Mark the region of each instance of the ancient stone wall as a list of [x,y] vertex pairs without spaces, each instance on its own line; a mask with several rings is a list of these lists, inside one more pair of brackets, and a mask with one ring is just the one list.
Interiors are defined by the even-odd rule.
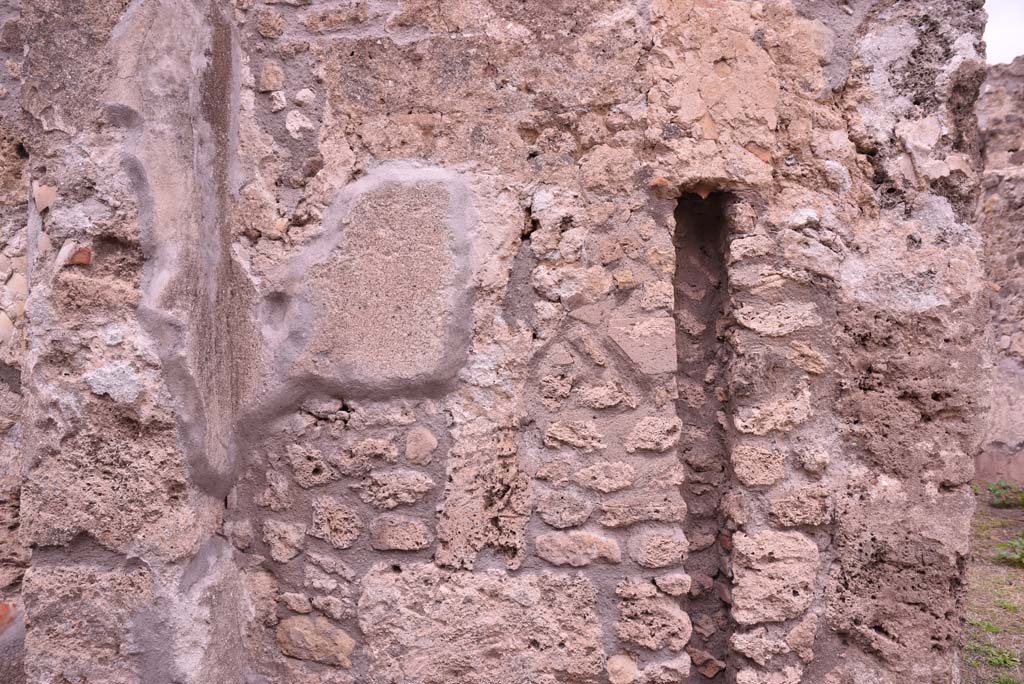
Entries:
[[0,320],[10,319],[2,370],[4,509],[3,576],[12,605],[25,605],[24,682],[133,683],[500,684],[730,682],[744,684],[957,682],[962,584],[972,499],[968,484],[981,437],[986,289],[980,237],[971,225],[980,164],[973,104],[983,76],[981,0],[718,1],[305,0],[33,0],[10,20],[12,85],[4,120],[4,255],[11,260]]
[[993,291],[991,299],[992,332],[996,349],[991,394],[991,409],[984,448],[978,459],[978,476],[988,480],[1011,479],[1024,483],[1024,429],[1019,418],[1024,412],[1024,150],[1024,57],[1019,57],[1012,64],[991,66],[978,100],[978,119],[984,139],[985,159],[982,192],[977,209],[977,223],[986,243],[988,270]]

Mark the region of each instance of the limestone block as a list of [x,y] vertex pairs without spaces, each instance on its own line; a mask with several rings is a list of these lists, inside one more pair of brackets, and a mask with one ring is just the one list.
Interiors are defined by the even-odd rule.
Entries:
[[674,299],[673,286],[671,282],[658,280],[644,283],[642,289],[640,300],[641,309],[645,311],[652,311],[660,309],[671,311],[673,306]]
[[426,474],[411,470],[397,469],[388,471],[373,471],[361,484],[362,491],[360,495],[361,500],[379,509],[391,509],[401,505],[415,503],[433,489],[435,485],[434,481]]
[[204,534],[204,525],[214,524],[214,508],[223,508],[210,502],[194,503],[183,492],[189,491],[188,465],[179,448],[179,438],[173,426],[156,421],[144,426],[125,421],[111,421],[100,409],[91,406],[83,419],[83,429],[64,442],[59,451],[44,459],[28,473],[21,489],[20,534],[24,543],[46,546],[64,545],[80,534],[87,534],[107,549],[147,549],[163,557],[182,557],[194,552]]
[[353,607],[351,601],[346,598],[344,600],[334,596],[316,596],[311,602],[313,607],[331,619],[339,621],[352,617],[354,613]]
[[637,451],[645,451],[664,452],[675,446],[679,441],[681,433],[682,423],[681,419],[676,416],[669,417],[647,416],[640,419],[627,436],[625,442],[625,448],[628,454]]
[[545,560],[555,565],[569,565],[575,567],[587,566],[598,560],[605,560],[615,564],[621,561],[621,552],[618,542],[613,538],[585,531],[571,531],[546,533],[538,536],[535,543],[538,555]]
[[811,662],[814,658],[813,648],[818,627],[818,618],[815,614],[811,613],[798,623],[786,636],[786,644],[792,651],[796,652],[799,658],[805,663]]
[[692,663],[690,654],[684,653],[673,658],[646,666],[642,672],[640,680],[641,684],[683,684],[687,682]]
[[819,552],[813,541],[800,533],[764,531],[751,535],[738,533],[734,536],[733,564],[734,568],[733,615],[738,624],[749,625],[764,622],[777,622],[800,616],[810,605],[818,572]]
[[141,377],[131,364],[123,361],[120,361],[97,368],[84,374],[83,378],[93,393],[97,395],[105,395],[120,403],[131,403],[135,401],[143,390]]
[[813,414],[809,387],[803,386],[756,405],[738,407],[733,418],[734,425],[742,433],[762,436],[774,431],[785,432],[803,423]]
[[741,236],[731,241],[729,248],[729,263],[734,264],[742,260],[765,256],[771,254],[776,248],[775,243],[768,237],[761,235],[750,235],[748,236]]
[[540,380],[538,389],[542,399],[543,404],[550,410],[557,410],[561,405],[562,401],[570,396],[573,384],[575,378],[572,374],[563,372],[546,375]]
[[692,579],[689,575],[682,573],[671,573],[659,576],[654,579],[655,584],[659,590],[671,596],[681,596],[689,592],[692,584]]
[[609,493],[625,489],[631,485],[635,477],[635,469],[629,464],[621,461],[597,463],[582,469],[573,476],[573,480],[581,486],[596,490],[603,493]]
[[316,130],[317,125],[300,111],[293,109],[286,114],[285,123],[285,127],[291,137],[296,140],[300,140],[307,134]]
[[821,325],[822,321],[816,310],[816,306],[812,303],[786,302],[777,304],[744,304],[735,309],[734,314],[738,322],[750,329],[763,335],[774,337],[784,336],[805,328]]
[[303,488],[309,488],[326,484],[339,479],[340,475],[336,468],[330,463],[318,449],[305,445],[289,444],[286,449],[286,458],[291,468],[296,483]]
[[646,493],[640,492],[627,493],[601,503],[601,524],[610,527],[624,527],[641,522],[684,522],[687,510],[686,503],[676,490]]
[[344,630],[322,617],[300,615],[286,618],[279,623],[276,632],[277,642],[283,653],[294,658],[341,666],[346,668],[351,666],[350,658],[355,648],[355,642]]
[[344,389],[346,396],[378,396],[434,393],[449,384],[464,361],[469,344],[471,295],[470,238],[474,220],[468,184],[459,174],[439,168],[396,162],[381,165],[342,190],[324,216],[324,233],[286,266],[280,295],[267,304],[268,316],[283,318],[272,333],[287,375],[303,374],[322,379]]
[[672,318],[667,316],[632,317],[611,318],[608,323],[608,335],[635,364],[644,373],[650,375],[675,372],[677,364],[675,330],[675,324]]
[[561,445],[566,445],[574,447],[586,453],[606,447],[602,436],[593,422],[587,421],[556,421],[551,423],[545,431],[544,440],[545,445],[551,447],[557,447]]
[[689,543],[684,533],[680,530],[650,530],[641,532],[631,538],[628,545],[631,558],[641,566],[648,568],[661,568],[681,563],[686,558],[689,548]]
[[601,630],[594,608],[597,593],[589,580],[581,576],[542,573],[511,575],[498,571],[448,573],[431,564],[404,564],[397,570],[387,563],[374,566],[363,579],[358,606],[359,623],[369,664],[366,684],[460,682],[464,684],[521,684],[525,681],[597,681],[606,669]]
[[373,520],[370,525],[371,548],[382,551],[390,550],[409,551],[427,548],[433,542],[433,535],[428,526],[423,520],[407,516],[392,514],[382,514]]
[[826,524],[831,520],[833,507],[830,488],[823,485],[813,485],[798,488],[770,500],[770,514],[773,520],[783,527],[792,527],[802,525],[809,525],[813,526]]
[[610,382],[606,383],[589,385],[580,389],[577,398],[580,405],[591,408],[602,409],[614,407],[624,403],[631,406],[635,405],[635,401],[623,388],[618,382]]
[[761,666],[769,665],[774,656],[789,653],[790,647],[782,640],[772,638],[765,627],[761,626],[747,632],[737,631],[731,635],[730,644],[734,650]]
[[368,438],[358,441],[352,448],[352,452],[353,456],[357,461],[364,462],[375,460],[383,461],[387,463],[396,463],[398,459],[398,451],[396,446],[389,440],[377,438]]
[[734,446],[730,453],[734,473],[741,483],[749,487],[757,487],[770,486],[784,477],[786,470],[786,455],[780,451],[752,444],[741,444]]
[[635,660],[627,654],[618,654],[608,658],[606,666],[609,679],[609,684],[631,684],[636,681],[639,673]]
[[303,614],[307,614],[311,612],[312,608],[309,598],[304,594],[293,592],[287,592],[279,595],[279,601],[283,604],[290,610],[296,613]]
[[590,516],[594,508],[594,504],[578,495],[568,491],[547,491],[538,496],[536,509],[542,520],[549,525],[558,529],[562,529],[583,524]]
[[437,562],[446,567],[472,568],[479,551],[488,545],[504,555],[508,567],[518,567],[524,553],[525,531],[531,512],[530,479],[516,456],[517,448],[514,433],[509,430],[500,430],[456,443],[449,458],[448,477],[437,519],[436,530],[438,545],[435,555]]
[[409,431],[406,437],[405,457],[410,464],[423,466],[427,465],[431,462],[433,453],[436,449],[438,445],[438,440],[428,428],[418,426]]
[[123,649],[127,646],[132,617],[152,599],[154,593],[153,578],[146,568],[107,568],[83,564],[67,566],[54,566],[29,569],[25,576],[24,597],[27,615],[50,627],[31,634],[26,644],[25,662],[27,681],[37,682],[52,681],[52,673],[73,672],[84,681],[100,681],[112,684],[136,684],[141,681],[138,660],[123,657]]
[[616,633],[620,639],[653,650],[668,649],[672,651],[681,651],[689,641],[692,634],[692,626],[689,616],[680,608],[675,599],[659,594],[652,585],[637,586],[634,582],[625,582],[616,589],[620,597],[619,608],[619,619],[616,626]]
[[298,523],[289,523],[277,520],[265,520],[263,526],[263,541],[269,545],[271,558],[276,562],[283,563],[291,560],[302,552],[303,544],[303,538],[306,533],[306,526]]

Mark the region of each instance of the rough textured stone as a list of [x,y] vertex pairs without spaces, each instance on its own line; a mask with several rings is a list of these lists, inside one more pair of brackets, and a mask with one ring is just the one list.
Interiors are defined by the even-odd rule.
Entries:
[[817,326],[821,324],[823,320],[816,314],[816,306],[812,303],[787,303],[777,305],[754,307],[747,306],[738,308],[735,313],[737,320],[743,325],[761,334],[773,337],[787,335],[804,328]]
[[673,658],[646,666],[643,670],[641,680],[646,684],[684,684],[690,675],[692,662],[690,655],[685,653]]
[[[108,569],[86,565],[71,566],[31,569],[26,573],[24,593],[27,612],[53,626],[45,632],[29,633],[25,663],[27,681],[46,681],[52,672],[76,672],[83,678],[120,684],[131,684],[141,681],[139,663],[118,656],[119,646],[128,636],[132,617],[153,595],[153,577],[144,568]],[[96,653],[97,659],[82,661],[79,657],[82,652]]]
[[308,614],[312,608],[309,598],[303,594],[290,592],[279,595],[280,601],[291,611],[301,614]]
[[601,523],[608,527],[623,527],[642,522],[682,522],[686,517],[687,505],[677,493],[670,493],[632,494],[620,495],[601,504]]
[[681,573],[671,573],[654,578],[654,581],[659,590],[672,596],[681,596],[689,592],[692,585],[692,579],[689,575]]
[[398,458],[398,451],[396,447],[390,440],[377,438],[369,438],[360,440],[354,444],[351,450],[352,456],[356,462],[361,463],[377,460],[392,464],[397,462]]
[[682,421],[677,417],[666,418],[649,416],[641,419],[634,427],[626,437],[625,448],[628,453],[636,451],[646,451],[663,452],[669,450],[677,444],[681,435]]
[[362,492],[359,497],[365,502],[381,509],[392,509],[400,505],[414,503],[418,501],[434,488],[434,482],[430,477],[420,472],[408,470],[394,470],[390,471],[375,471],[361,484]]
[[582,567],[599,560],[605,560],[612,563],[621,562],[621,552],[618,542],[613,538],[585,531],[572,531],[563,533],[546,533],[538,536],[535,541],[538,556],[555,565],[569,565],[575,567]]
[[665,648],[671,651],[681,651],[689,641],[692,633],[692,627],[690,619],[674,600],[668,597],[649,592],[635,592],[622,596],[624,592],[620,586],[619,620],[616,627],[616,632],[619,638],[642,647],[654,650]]
[[583,406],[596,409],[608,409],[622,404],[633,405],[635,401],[632,396],[627,393],[619,383],[615,382],[590,385],[579,390],[577,397],[578,402]]
[[581,525],[589,518],[594,508],[594,504],[582,497],[569,491],[549,491],[540,495],[536,505],[536,510],[543,521],[550,526],[560,529]]
[[322,617],[296,616],[283,619],[278,625],[276,631],[277,644],[283,653],[294,658],[347,667],[351,666],[350,658],[355,648],[355,642],[346,632]]
[[813,614],[808,615],[795,626],[786,636],[786,644],[792,651],[796,652],[801,660],[805,663],[811,662],[814,658],[813,648],[819,622],[817,615]]
[[770,506],[770,514],[774,521],[784,527],[792,527],[802,525],[814,526],[827,524],[832,518],[832,494],[828,487],[821,485],[812,485],[805,487],[799,488],[771,499]]
[[414,428],[408,433],[406,438],[405,455],[406,459],[410,464],[422,466],[429,465],[432,459],[433,454],[438,445],[437,439],[429,429],[419,426]]
[[592,422],[578,421],[570,422],[554,422],[547,427],[544,436],[544,444],[551,447],[566,445],[577,448],[586,453],[605,447],[602,436]]
[[577,472],[574,477],[575,482],[583,486],[605,493],[609,493],[626,489],[633,483],[635,476],[634,468],[627,463],[621,461],[613,462],[598,463],[587,467]]
[[734,471],[740,482],[749,487],[770,486],[784,477],[786,470],[786,459],[785,454],[777,450],[749,444],[739,444],[732,449],[731,458]]
[[799,533],[785,532],[762,532],[752,535],[740,534],[734,535],[734,561],[733,617],[742,625],[764,622],[776,622],[799,616],[810,606],[818,571],[819,551],[814,542]]
[[609,657],[606,666],[607,671],[610,684],[631,684],[636,681],[639,673],[637,666],[633,658],[624,654],[619,654]]
[[301,553],[304,545],[304,539],[306,532],[306,526],[302,524],[284,522],[277,520],[266,520],[263,525],[263,540],[269,547],[271,557],[275,562],[283,563],[291,560]]
[[809,419],[813,412],[810,391],[805,385],[788,391],[779,392],[779,396],[769,397],[763,402],[753,406],[739,408],[733,419],[737,429],[742,433],[762,436],[775,432],[786,432]]
[[[473,219],[470,195],[464,180],[451,171],[412,164],[387,163],[345,189],[334,201],[323,218],[328,231],[287,265],[286,291],[294,300],[287,308],[283,342],[301,336],[305,343],[293,350],[287,342],[278,353],[282,361],[295,363],[295,369],[346,386],[346,392],[377,395],[395,392],[430,392],[450,381],[466,356],[469,329],[466,318],[469,290],[466,254]],[[381,250],[382,240],[387,240],[388,250]]]
[[684,533],[677,530],[655,530],[636,533],[630,538],[629,547],[630,555],[636,563],[643,567],[650,568],[661,568],[681,563],[686,558],[689,548],[689,543]]
[[730,639],[730,644],[735,651],[750,659],[762,667],[768,665],[774,656],[787,654],[790,650],[789,645],[783,641],[771,638],[764,627],[759,627],[746,632],[735,632]]
[[344,549],[351,547],[362,532],[363,524],[356,510],[333,497],[325,497],[314,498],[313,505],[312,525],[309,531],[310,535],[328,542],[333,548]]
[[421,550],[428,547],[433,542],[433,535],[425,522],[416,518],[391,514],[384,514],[375,518],[370,525],[370,543],[373,548],[380,551],[394,550],[403,551]]
[[287,445],[287,458],[292,470],[296,482],[303,488],[309,488],[322,485],[339,479],[340,475],[336,468],[326,460],[323,454],[315,448],[296,445]]
[[[373,567],[364,578],[359,604],[359,623],[372,664],[366,681],[375,684],[399,680],[412,684],[442,681],[503,684],[519,683],[524,671],[539,677],[549,675],[594,680],[604,672],[605,660],[600,629],[594,610],[595,590],[586,578],[546,574],[513,577],[497,571],[450,574],[428,564],[403,565],[400,572],[385,565]],[[486,670],[478,665],[486,659]]]

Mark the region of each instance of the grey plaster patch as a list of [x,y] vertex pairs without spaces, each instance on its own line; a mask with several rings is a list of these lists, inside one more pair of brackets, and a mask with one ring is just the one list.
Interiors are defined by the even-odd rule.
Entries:
[[97,395],[106,395],[115,401],[121,403],[132,403],[137,399],[141,391],[140,378],[130,363],[121,361],[101,367],[87,373],[83,376],[91,391]]

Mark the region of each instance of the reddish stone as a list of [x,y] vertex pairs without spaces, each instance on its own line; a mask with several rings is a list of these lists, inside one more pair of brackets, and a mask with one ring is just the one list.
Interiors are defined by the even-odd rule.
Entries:
[[8,626],[14,619],[15,612],[13,604],[0,602],[0,630],[2,630]]
[[65,265],[87,265],[91,264],[92,258],[92,252],[90,247],[78,247],[71,255]]

